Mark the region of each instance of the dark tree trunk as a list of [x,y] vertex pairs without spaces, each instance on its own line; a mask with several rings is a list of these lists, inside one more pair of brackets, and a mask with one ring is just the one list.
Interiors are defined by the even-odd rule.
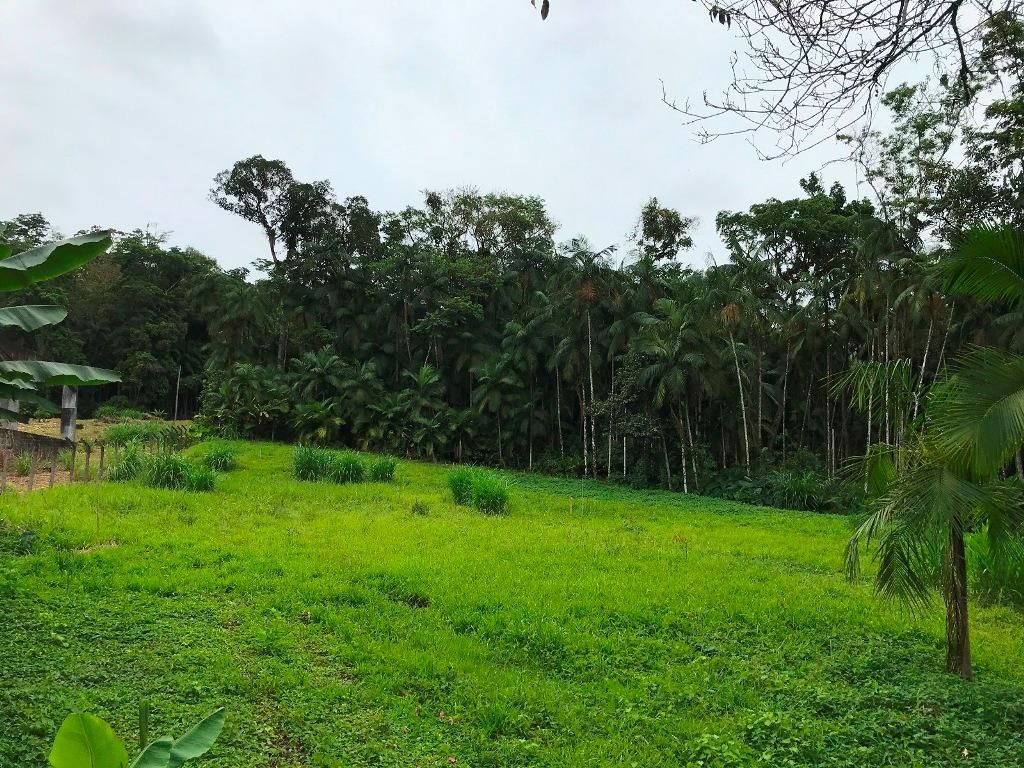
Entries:
[[962,525],[957,521],[951,525],[944,600],[946,605],[947,658],[946,667],[948,672],[955,673],[968,680],[972,679],[972,670],[968,618],[967,570],[964,535]]

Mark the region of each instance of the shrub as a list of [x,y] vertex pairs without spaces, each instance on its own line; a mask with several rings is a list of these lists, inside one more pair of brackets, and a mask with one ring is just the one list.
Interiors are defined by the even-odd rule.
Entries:
[[421,500],[417,500],[412,503],[411,510],[412,514],[420,516],[427,516],[429,513],[429,508],[427,504]]
[[107,473],[107,480],[114,482],[126,482],[138,478],[143,472],[145,468],[145,459],[136,443],[129,443],[122,450],[119,459],[110,468]]
[[356,452],[347,451],[343,452],[330,452],[329,477],[333,482],[341,484],[362,482],[366,475],[366,468],[360,456]]
[[384,455],[375,457],[369,462],[368,473],[369,479],[373,482],[389,482],[393,480],[398,464],[397,459],[391,456]]
[[237,465],[236,452],[232,446],[221,443],[214,443],[203,457],[202,461],[205,466],[214,471],[219,472],[227,472],[235,469]]
[[455,503],[461,505],[469,505],[473,503],[473,489],[475,477],[480,473],[477,468],[469,466],[463,466],[456,469],[449,473],[447,480],[448,485]]
[[194,492],[206,492],[214,490],[216,478],[216,473],[213,468],[203,464],[199,464],[187,463],[187,470],[182,487],[183,490]]
[[15,474],[18,476],[27,476],[31,472],[32,466],[32,457],[27,453],[19,453],[15,458]]
[[293,473],[296,479],[307,481],[322,481],[328,479],[330,473],[331,459],[331,454],[329,450],[306,444],[296,446],[293,456]]
[[131,442],[142,443],[158,443],[167,449],[181,449],[195,441],[195,433],[188,428],[180,425],[169,424],[153,421],[135,421],[113,424],[105,429],[103,439],[108,445],[117,446],[124,446]]
[[161,425],[153,422],[126,422],[111,425],[105,429],[103,437],[106,443],[115,446],[124,446],[130,443],[136,443],[157,440],[161,434]]
[[94,418],[98,420],[111,422],[116,421],[143,420],[147,418],[145,413],[132,407],[113,403],[105,403],[97,408],[94,413]]
[[72,451],[68,449],[64,449],[59,452],[57,458],[58,464],[63,471],[70,471],[71,469],[74,458]]
[[497,516],[507,514],[509,509],[509,484],[507,480],[490,472],[478,472],[473,479],[472,490],[472,497],[473,503],[477,510],[486,516]]
[[185,487],[190,467],[188,461],[182,456],[172,453],[159,453],[150,457],[145,463],[144,481],[148,485],[153,487],[171,489],[180,489]]

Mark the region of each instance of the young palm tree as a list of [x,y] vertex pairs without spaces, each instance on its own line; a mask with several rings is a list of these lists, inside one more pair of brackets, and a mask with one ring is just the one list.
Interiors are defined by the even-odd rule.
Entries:
[[[881,595],[899,598],[916,605],[926,602],[937,580],[946,606],[947,670],[970,680],[972,672],[969,630],[966,535],[983,530],[982,542],[995,562],[1024,555],[1024,490],[1017,483],[1002,481],[1000,474],[1024,444],[1024,357],[993,348],[978,348],[963,356],[949,377],[932,387],[925,411],[927,427],[900,449],[880,448],[867,457],[869,491],[873,496],[871,515],[852,537],[848,550],[848,571],[852,577],[859,573],[859,550],[862,542],[874,539],[878,566],[875,585]],[[946,264],[948,290],[969,293],[981,299],[1024,305],[1024,235],[1008,228],[979,227],[969,233],[961,248]]]

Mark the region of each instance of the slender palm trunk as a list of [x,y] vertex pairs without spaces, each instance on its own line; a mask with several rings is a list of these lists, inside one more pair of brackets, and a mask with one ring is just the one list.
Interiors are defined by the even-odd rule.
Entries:
[[686,427],[687,437],[689,442],[690,452],[690,458],[692,467],[694,491],[699,492],[699,484],[696,461],[696,453],[694,449],[693,436],[690,423],[689,407],[685,408]]
[[613,418],[611,402],[614,396],[615,373],[614,368],[614,357],[611,362],[611,383],[609,403],[608,426],[607,470],[606,477],[610,480],[612,465],[612,438]]
[[590,434],[593,475],[596,480],[597,476],[596,455],[595,419],[594,414],[595,394],[593,372],[592,349],[592,336],[591,315],[588,307],[587,314],[588,340],[588,365],[590,389]]
[[741,415],[743,423],[743,429],[745,464],[749,472],[750,462],[749,437],[747,423],[747,416],[744,391],[738,358],[738,353],[736,347],[733,333],[730,330],[730,340],[734,358],[739,394],[741,409]]
[[787,396],[788,379],[790,364],[790,359],[791,341],[787,345],[781,406],[781,426],[782,454],[783,462],[786,458],[786,418]]
[[499,463],[503,465],[502,442],[502,428],[500,406],[497,412],[497,442]]
[[562,426],[561,409],[560,380],[560,376],[557,369],[555,374],[556,384],[556,406],[557,422],[558,436],[560,452],[560,456],[564,458],[564,446]]
[[580,414],[582,429],[582,444],[584,467],[584,477],[588,474],[589,470],[588,459],[587,434],[586,401],[585,402],[586,388],[582,383],[580,386]]
[[663,452],[666,471],[668,489],[672,491],[672,480],[667,444],[663,430],[661,436],[661,440],[663,447]]
[[919,379],[915,388],[912,420],[916,420],[918,413],[920,397],[924,382],[927,363],[933,334],[934,324],[934,314],[930,319],[926,341],[926,345],[923,356],[919,375]]
[[627,455],[626,436],[627,435],[623,434],[622,439],[622,450],[623,448],[622,456],[623,460],[622,469],[622,476],[626,478],[627,472]]
[[945,350],[946,348],[950,329],[952,324],[956,306],[956,302],[954,300],[951,305],[949,317],[947,321],[939,356],[936,368],[935,375],[939,375],[943,367]]
[[946,608],[947,654],[947,671],[957,674],[969,681],[972,677],[972,669],[968,617],[967,568],[964,536],[961,521],[955,521],[951,526],[946,566],[947,570],[944,597]]

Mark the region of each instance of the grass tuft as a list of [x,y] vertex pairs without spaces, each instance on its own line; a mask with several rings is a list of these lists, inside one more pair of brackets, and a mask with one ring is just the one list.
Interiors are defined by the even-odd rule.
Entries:
[[391,482],[394,478],[398,463],[397,459],[392,456],[387,455],[375,456],[369,461],[368,470],[368,477],[371,482]]
[[202,463],[211,470],[218,472],[228,472],[234,470],[237,466],[237,453],[233,447],[225,443],[218,443],[214,442],[210,447],[202,458]]

